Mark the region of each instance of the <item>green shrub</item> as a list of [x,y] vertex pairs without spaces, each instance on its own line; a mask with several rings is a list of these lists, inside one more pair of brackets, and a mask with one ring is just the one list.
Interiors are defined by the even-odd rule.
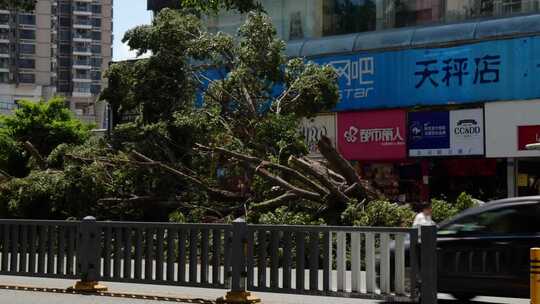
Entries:
[[324,220],[320,218],[316,219],[311,215],[307,213],[290,211],[287,206],[283,206],[278,208],[271,212],[265,213],[260,215],[259,220],[259,224],[282,225],[323,225],[325,224]]
[[437,223],[439,223],[459,213],[459,211],[456,207],[444,200],[438,199],[433,199],[431,200],[432,210],[432,219]]
[[460,212],[473,207],[477,206],[477,204],[474,200],[472,196],[464,192],[462,192],[458,197],[456,200],[455,207]]
[[369,203],[364,208],[358,204],[350,204],[347,209],[343,212],[342,217],[345,224],[351,223],[355,226],[395,227],[411,227],[415,214],[411,208],[407,205],[400,205],[383,200],[377,200]]

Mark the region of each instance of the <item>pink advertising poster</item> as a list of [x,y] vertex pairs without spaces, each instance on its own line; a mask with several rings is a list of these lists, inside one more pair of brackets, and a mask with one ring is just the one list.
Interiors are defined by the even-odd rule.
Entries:
[[405,159],[407,155],[406,146],[406,138],[407,134],[406,123],[406,112],[403,110],[384,110],[380,111],[344,112],[339,112],[337,116],[338,132],[338,144],[339,150],[346,159],[351,160],[369,161],[370,160],[394,160]]

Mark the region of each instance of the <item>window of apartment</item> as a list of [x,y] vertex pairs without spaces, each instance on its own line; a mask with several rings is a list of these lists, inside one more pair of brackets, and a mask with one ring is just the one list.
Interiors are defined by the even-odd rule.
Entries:
[[59,49],[60,54],[66,55],[70,55],[71,53],[71,45],[67,44],[60,44]]
[[67,93],[71,91],[70,83],[68,82],[59,82],[57,86],[57,91],[63,93]]
[[61,3],[59,7],[60,7],[60,14],[67,14],[67,15],[71,14],[71,4],[69,3]]
[[59,33],[59,39],[62,41],[70,41],[71,37],[71,32],[68,30],[60,30]]
[[58,63],[59,67],[71,67],[71,59],[68,57],[60,57]]
[[72,23],[72,19],[67,17],[61,17],[60,20],[60,26],[65,27],[71,27]]
[[92,26],[95,27],[101,27],[101,19],[97,18],[92,18]]
[[92,20],[87,16],[77,16],[75,23],[75,24],[82,25],[88,25],[86,26],[92,25]]
[[92,34],[92,40],[101,41],[101,32],[95,31],[93,31]]
[[90,31],[82,29],[76,29],[76,30],[74,34],[74,38],[87,39],[92,39],[92,35]]
[[10,33],[9,29],[1,28],[0,31],[0,39],[7,40],[11,39],[10,38]]
[[88,57],[84,56],[75,56],[74,66],[75,65],[83,65],[85,66],[90,65],[90,60],[89,62]]
[[36,48],[34,44],[21,44],[23,43],[19,44],[19,52],[22,54],[35,54]]
[[0,72],[0,83],[8,83],[9,81],[9,72]]
[[19,14],[18,16],[18,20],[19,24],[28,25],[35,25],[36,23],[36,19],[35,15],[27,14]]
[[9,44],[4,43],[0,43],[0,54],[8,54],[10,53],[10,49]]
[[10,15],[8,14],[0,14],[0,24],[9,24],[10,20]]
[[101,71],[91,71],[91,79],[93,80],[100,81],[102,76],[102,75]]
[[93,4],[92,7],[92,13],[97,14],[101,14],[102,10],[102,9],[101,5],[97,4]]
[[97,54],[101,54],[101,45],[92,45],[91,47],[92,53]]
[[75,72],[75,78],[80,79],[88,79],[90,78],[90,74],[88,70],[84,70],[76,69]]
[[20,73],[18,74],[19,82],[22,83],[35,83],[35,74],[24,73]]
[[34,30],[20,29],[19,32],[19,37],[20,39],[35,40],[35,32]]
[[71,74],[69,70],[60,70],[58,73],[58,80],[62,82],[62,81],[69,82],[71,79]]
[[36,68],[35,67],[35,60],[33,59],[23,59],[19,58],[17,61],[18,65],[19,68],[32,69]]
[[0,58],[0,68],[5,68],[3,69],[9,68],[9,62],[10,64],[9,58]]
[[73,86],[73,91],[76,92],[87,93],[91,93],[91,84],[89,83],[74,83]]
[[92,59],[91,57],[91,66],[95,68],[100,68],[102,64],[102,58],[97,58],[93,57]]
[[101,85],[96,84],[92,84],[91,87],[91,93],[95,95],[96,95],[100,94],[101,90]]
[[90,9],[90,5],[87,3],[76,2],[74,7],[74,11],[88,12],[92,11]]

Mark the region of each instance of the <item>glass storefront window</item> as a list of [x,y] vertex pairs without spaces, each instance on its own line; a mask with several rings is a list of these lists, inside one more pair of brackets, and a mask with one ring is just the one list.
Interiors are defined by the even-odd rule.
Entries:
[[[499,17],[540,12],[540,0],[287,0],[260,0],[267,13],[270,15],[279,36],[285,41],[362,32],[423,25],[457,22],[482,18]],[[234,35],[246,17],[232,12],[224,12],[216,16],[207,17],[208,28],[212,31],[222,31]]]

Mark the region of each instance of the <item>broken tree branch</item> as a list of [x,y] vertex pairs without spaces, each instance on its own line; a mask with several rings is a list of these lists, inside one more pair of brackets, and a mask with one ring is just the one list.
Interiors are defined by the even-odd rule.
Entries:
[[47,169],[47,162],[35,147],[31,142],[27,141],[26,140],[23,144],[25,150],[31,154],[37,162],[41,170],[43,170]]
[[168,165],[155,161],[148,157],[136,151],[132,151],[131,154],[137,159],[144,161],[146,163],[139,163],[139,165],[157,166],[158,167],[173,175],[177,176],[199,188],[206,191],[210,195],[215,197],[222,198],[228,200],[242,200],[246,198],[244,195],[238,193],[212,187],[208,185],[199,179],[176,169]]

